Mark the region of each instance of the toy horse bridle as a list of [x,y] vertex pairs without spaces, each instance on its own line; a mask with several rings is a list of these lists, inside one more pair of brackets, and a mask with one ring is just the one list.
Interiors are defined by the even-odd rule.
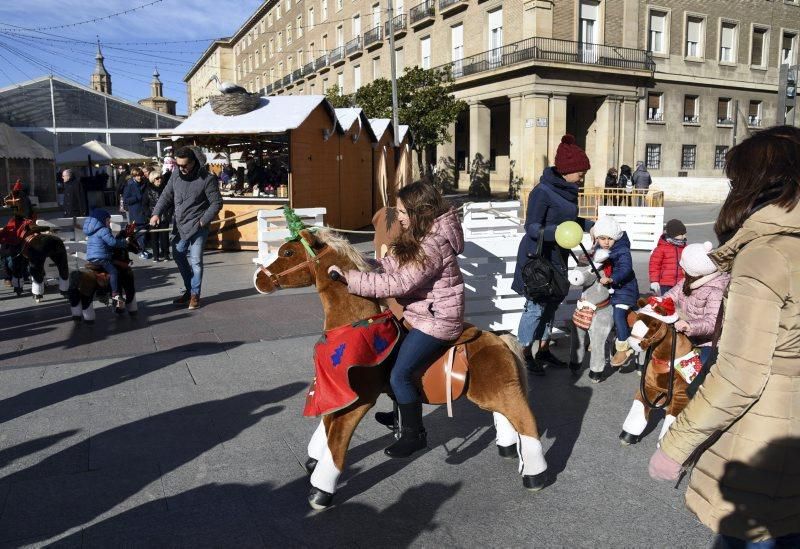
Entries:
[[[640,381],[640,393],[645,404],[651,408],[656,409],[664,409],[670,404],[673,397],[673,385],[675,373],[675,360],[677,341],[677,331],[673,324],[663,323],[652,336],[640,338],[640,346],[646,350],[646,355]],[[669,362],[669,376],[667,394],[661,393],[652,403],[648,398],[645,390],[646,384],[646,373],[648,365],[651,360],[657,360],[652,358],[654,344],[664,339],[670,330],[673,337],[671,347]]]
[[281,288],[280,278],[302,269],[308,268],[312,278],[316,285],[316,273],[313,265],[319,263],[319,259],[331,250],[330,246],[326,246],[320,253],[314,253],[311,248],[305,240],[301,238],[306,254],[307,258],[306,260],[283,271],[277,273],[273,273],[264,266],[260,266],[260,271],[266,275],[275,288]]

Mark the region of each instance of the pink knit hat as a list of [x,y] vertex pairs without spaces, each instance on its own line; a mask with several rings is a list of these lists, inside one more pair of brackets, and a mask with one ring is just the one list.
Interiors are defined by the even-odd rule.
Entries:
[[687,245],[683,250],[680,261],[680,265],[688,275],[693,277],[704,276],[711,274],[717,271],[717,267],[708,256],[709,252],[714,248],[711,242],[707,242]]

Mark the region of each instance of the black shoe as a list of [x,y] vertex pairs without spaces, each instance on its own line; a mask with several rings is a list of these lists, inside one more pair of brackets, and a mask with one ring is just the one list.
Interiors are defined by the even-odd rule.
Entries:
[[390,457],[395,458],[403,458],[408,457],[418,451],[427,447],[427,442],[426,433],[422,424],[422,403],[418,401],[410,404],[399,404],[401,424],[400,434],[400,438],[395,442],[385,449],[385,454]]
[[603,373],[601,372],[589,371],[588,376],[589,380],[594,383],[599,383],[604,380],[603,379]]
[[375,412],[375,420],[380,424],[384,425],[390,429],[394,429],[395,421],[395,415],[393,411],[391,412]]
[[570,362],[569,364],[569,368],[571,372],[573,375],[577,375],[581,369],[582,365],[581,363],[576,363]]
[[563,368],[567,366],[566,362],[562,361],[553,355],[548,349],[544,349],[546,350],[541,350],[536,353],[535,358],[537,361],[541,361],[546,362],[555,367]]
[[545,376],[545,370],[541,362],[534,359],[530,359],[527,363],[527,368],[528,372],[538,376]]

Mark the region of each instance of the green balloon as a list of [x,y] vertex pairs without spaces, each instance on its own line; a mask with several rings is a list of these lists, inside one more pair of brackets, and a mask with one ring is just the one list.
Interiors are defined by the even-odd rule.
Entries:
[[576,247],[581,243],[583,236],[583,231],[579,224],[574,221],[565,221],[558,225],[555,232],[555,239],[559,246],[566,249],[571,249]]

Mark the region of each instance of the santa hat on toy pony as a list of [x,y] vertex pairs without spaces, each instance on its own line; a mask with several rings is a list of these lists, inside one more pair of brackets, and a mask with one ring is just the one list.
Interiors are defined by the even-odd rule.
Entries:
[[676,307],[672,298],[668,298],[652,296],[647,300],[646,305],[635,312],[642,314],[656,319],[668,324],[673,324],[680,318],[676,311]]

